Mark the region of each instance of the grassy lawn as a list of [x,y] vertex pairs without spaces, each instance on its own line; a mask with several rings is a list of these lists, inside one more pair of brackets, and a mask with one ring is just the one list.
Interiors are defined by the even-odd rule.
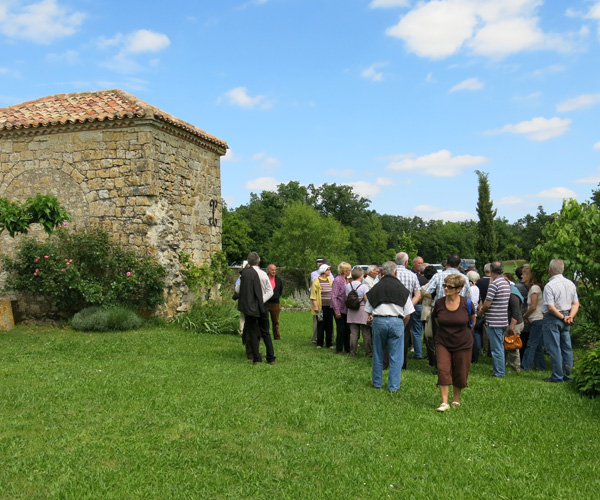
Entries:
[[21,327],[0,335],[0,499],[409,499],[586,499],[597,498],[600,487],[600,401],[579,397],[569,384],[543,384],[544,373],[518,373],[499,380],[489,376],[491,364],[486,357],[471,369],[470,387],[463,392],[463,406],[441,415],[435,412],[440,396],[426,361],[409,361],[409,369],[403,373],[401,390],[396,395],[370,388],[370,359],[337,356],[329,349],[316,350],[310,343],[311,317],[306,312],[284,312],[281,316],[282,340],[275,342],[277,364],[253,366],[246,359],[239,337],[198,335],[172,327],[154,328],[125,333],[91,334],[40,327]]

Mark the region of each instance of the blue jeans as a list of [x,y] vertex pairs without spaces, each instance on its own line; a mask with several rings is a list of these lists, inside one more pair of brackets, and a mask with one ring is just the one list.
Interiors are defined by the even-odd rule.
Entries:
[[532,370],[532,363],[539,370],[546,371],[546,364],[543,349],[544,344],[543,339],[543,320],[537,320],[530,323],[530,331],[527,346],[522,360],[521,367],[524,370]]
[[570,334],[570,327],[560,319],[550,314],[545,314],[543,320],[543,330],[544,344],[549,353],[551,358],[552,373],[551,380],[563,381],[565,377],[569,375],[573,365],[573,355]]
[[409,325],[412,336],[414,351],[414,358],[422,359],[422,333],[423,325],[421,321],[421,315],[423,306],[420,304],[414,306],[415,310],[411,316]]
[[388,388],[391,392],[395,392],[400,388],[401,376],[401,369],[403,362],[404,322],[403,318],[395,317],[382,317],[374,316],[372,326],[373,355],[372,378],[372,385],[379,388],[382,386],[383,359],[385,350],[389,350],[389,361]]
[[507,327],[493,327],[487,326],[486,330],[489,338],[492,361],[493,361],[493,372],[496,377],[505,377],[505,352],[503,343],[505,334]]

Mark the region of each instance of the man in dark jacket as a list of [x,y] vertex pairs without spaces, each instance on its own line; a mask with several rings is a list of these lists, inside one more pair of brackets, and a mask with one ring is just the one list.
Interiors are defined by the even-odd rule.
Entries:
[[266,306],[270,315],[272,325],[273,337],[274,340],[280,340],[279,322],[280,308],[279,300],[281,296],[283,288],[283,284],[281,278],[277,274],[277,269],[274,264],[270,264],[267,269],[267,275],[272,288],[273,288],[273,296],[266,302]]
[[[259,268],[260,258],[256,252],[251,252],[248,256],[248,263],[250,267],[242,271],[239,286],[238,310],[245,315],[244,335],[247,342],[251,342],[254,366],[263,361],[259,349],[259,343],[262,335],[267,351],[267,362],[275,365],[275,359],[272,341],[268,329],[268,319],[265,304],[271,297],[273,292],[269,285],[267,274]],[[266,319],[266,332],[261,331],[261,318],[263,323]]]

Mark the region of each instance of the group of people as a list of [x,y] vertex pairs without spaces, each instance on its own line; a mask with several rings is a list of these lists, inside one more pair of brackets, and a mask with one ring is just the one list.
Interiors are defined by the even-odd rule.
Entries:
[[[460,256],[450,255],[442,272],[424,263],[422,257],[415,257],[409,269],[409,255],[400,251],[394,261],[370,265],[366,271],[342,261],[338,266],[336,276],[332,277],[331,268],[325,258],[317,259],[317,268],[311,275],[310,299],[313,318],[313,342],[318,349],[326,348],[335,349],[336,353],[356,357],[361,334],[366,357],[373,357],[371,387],[382,388],[384,367],[389,367],[387,388],[393,393],[400,389],[401,371],[405,366],[411,339],[415,359],[427,358],[438,377],[441,403],[436,410],[441,413],[460,406],[461,391],[467,387],[470,363],[477,363],[483,347],[492,359],[492,377],[506,376],[506,363],[514,371],[537,369],[545,371],[545,352],[551,356],[552,376],[542,380],[556,383],[570,380],[573,358],[569,329],[579,308],[576,286],[563,276],[564,263],[554,258],[549,265],[550,280],[542,291],[541,282],[528,264],[516,270],[518,281],[497,262],[485,264],[483,278],[474,269],[463,275]],[[274,265],[268,265],[268,274],[259,268],[260,257],[253,251],[235,287],[239,300],[238,308],[246,319],[242,334],[248,356],[256,364],[262,362],[258,344],[263,338],[267,351],[267,362],[274,364],[275,358],[269,332],[269,312],[273,326],[274,339],[278,339],[279,298],[283,288]],[[504,351],[506,335],[522,335],[526,341],[522,361],[518,349]],[[336,330],[334,345],[334,321]]]

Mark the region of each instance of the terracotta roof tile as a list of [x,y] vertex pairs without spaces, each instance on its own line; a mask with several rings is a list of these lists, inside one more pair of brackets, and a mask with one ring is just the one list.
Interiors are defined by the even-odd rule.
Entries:
[[0,131],[5,130],[34,127],[47,127],[59,125],[139,117],[154,118],[164,121],[227,149],[227,144],[223,141],[190,124],[171,115],[143,101],[128,93],[118,89],[86,92],[54,95],[30,101],[0,109]]

